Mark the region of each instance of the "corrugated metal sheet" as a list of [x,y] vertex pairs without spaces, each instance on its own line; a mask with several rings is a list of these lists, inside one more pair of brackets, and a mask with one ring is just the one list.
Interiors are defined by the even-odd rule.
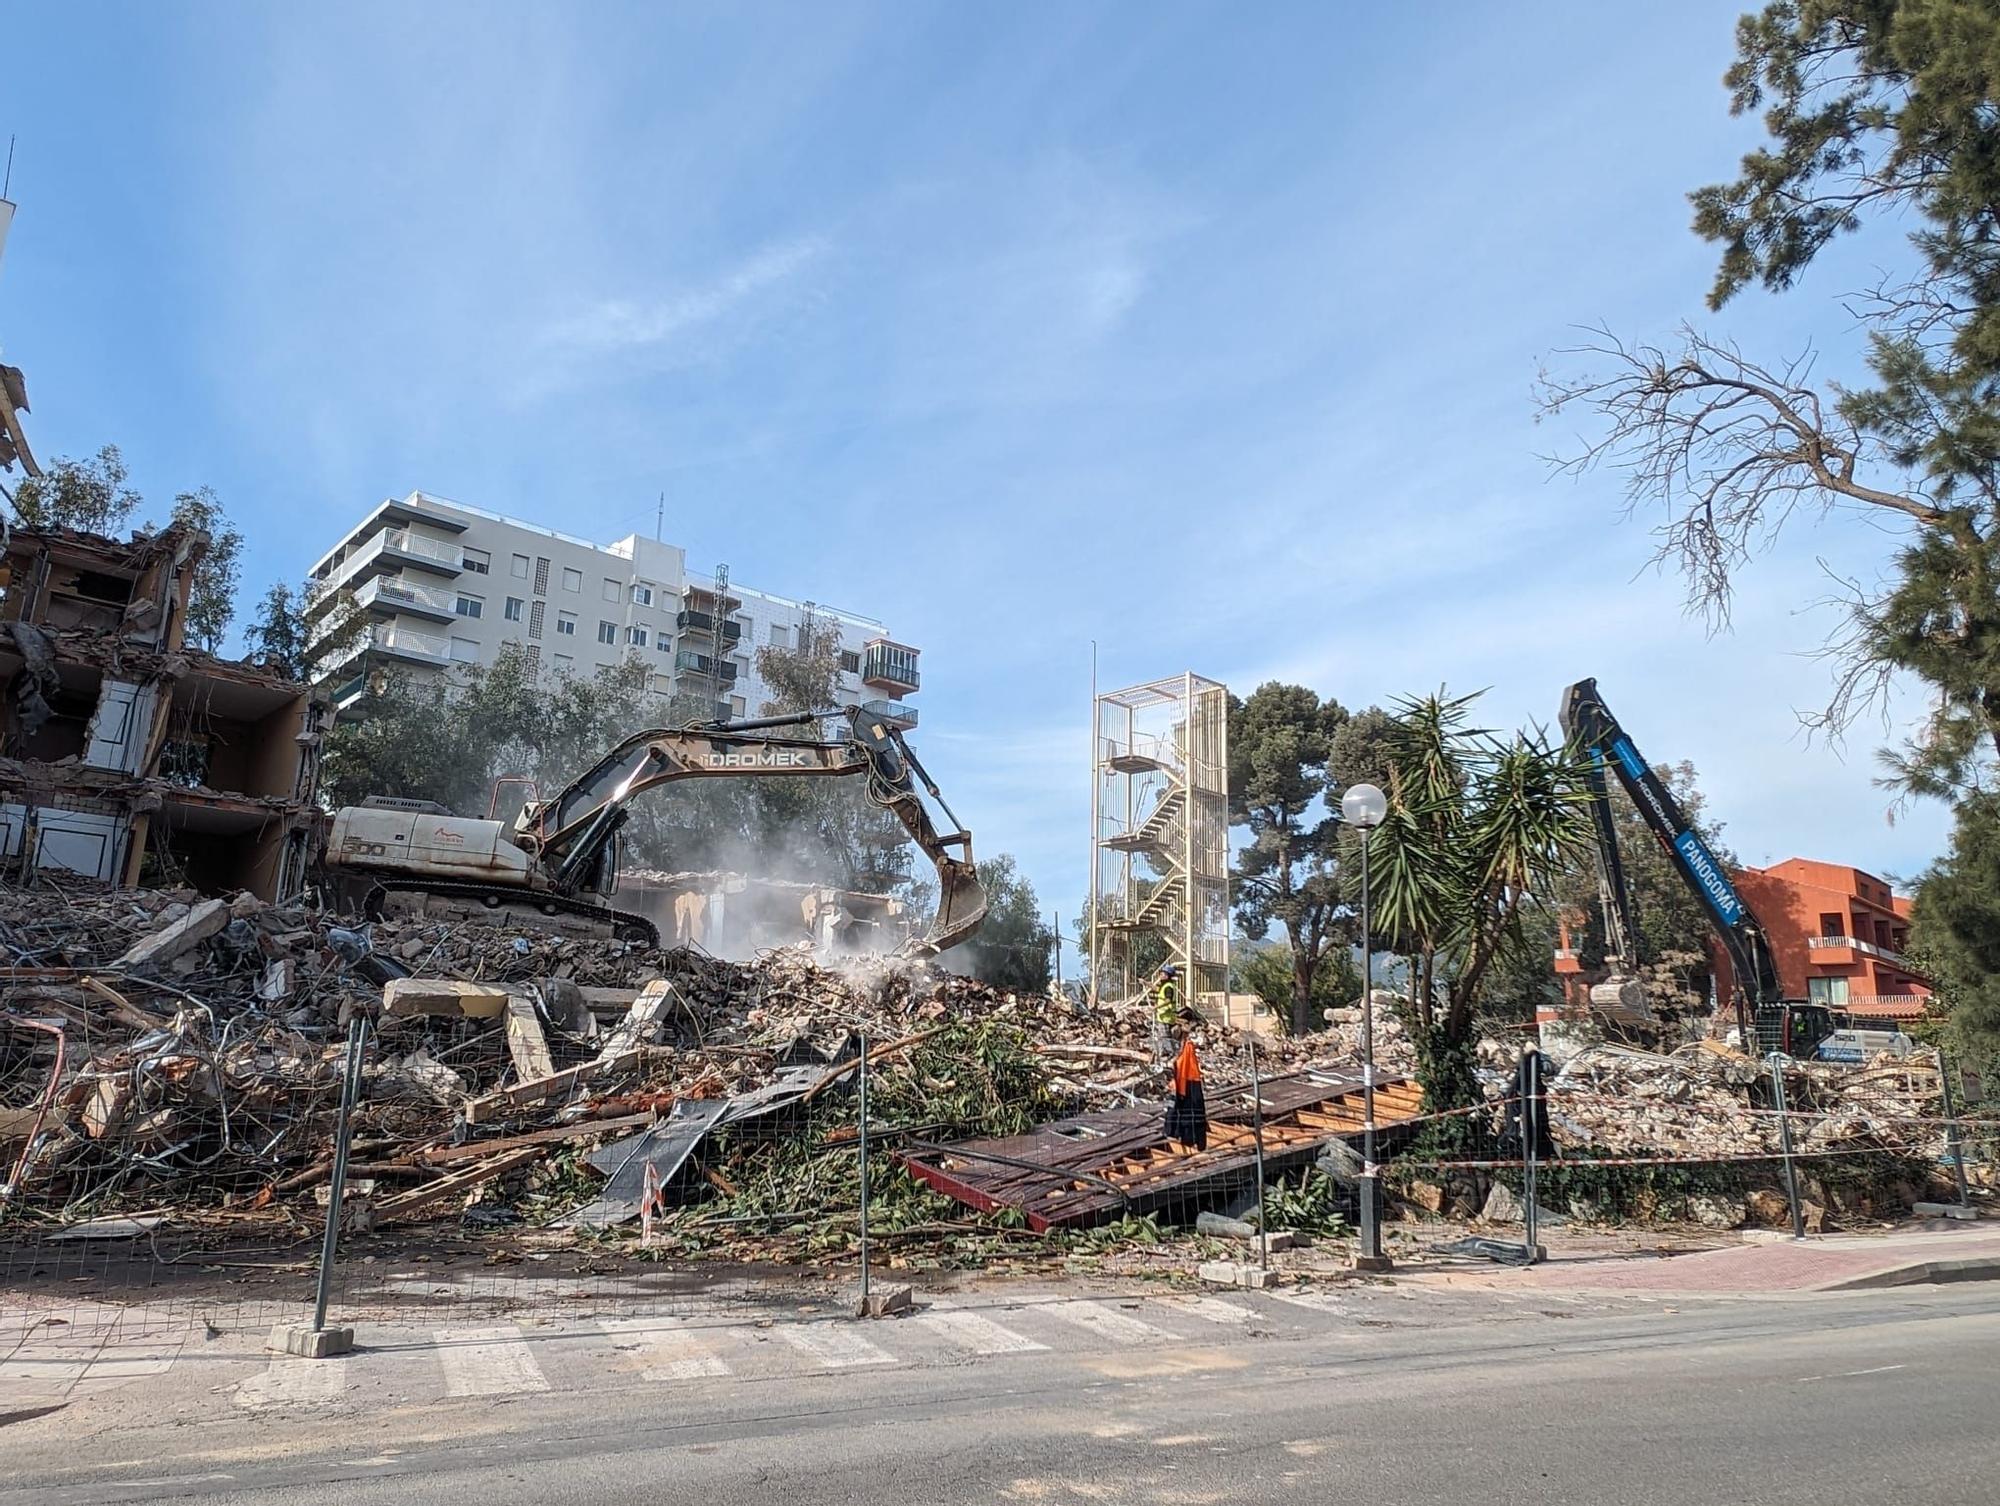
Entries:
[[[1215,1093],[1208,1102],[1210,1133],[1207,1149],[1193,1152],[1169,1142],[1164,1133],[1165,1106],[1108,1111],[1052,1122],[1024,1135],[913,1149],[898,1157],[911,1173],[938,1190],[982,1211],[1021,1210],[1034,1230],[1091,1224],[1130,1213],[1141,1213],[1232,1184],[1249,1185],[1256,1159],[1253,1105],[1248,1087]],[[1363,1093],[1359,1072],[1309,1071],[1268,1080],[1262,1086],[1266,1175],[1302,1164],[1333,1139],[1360,1141]],[[1377,1081],[1377,1131],[1392,1139],[1421,1109],[1421,1091],[1411,1079]]]

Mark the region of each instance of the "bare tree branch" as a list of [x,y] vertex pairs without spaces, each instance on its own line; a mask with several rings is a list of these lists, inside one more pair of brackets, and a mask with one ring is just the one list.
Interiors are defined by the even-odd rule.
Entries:
[[1648,504],[1663,504],[1667,517],[1656,529],[1656,561],[1675,566],[1688,581],[1688,607],[1718,626],[1727,623],[1735,571],[1771,542],[1802,504],[1828,509],[1846,503],[1894,512],[1923,525],[1939,525],[1947,513],[1919,490],[1888,489],[1863,478],[1890,468],[1867,438],[1812,386],[1809,354],[1773,371],[1746,358],[1737,347],[1682,326],[1678,350],[1627,344],[1603,328],[1592,329],[1592,341],[1558,354],[1594,360],[1608,369],[1571,378],[1542,371],[1537,386],[1539,417],[1546,421],[1580,408],[1603,420],[1603,432],[1568,453],[1544,456],[1557,473],[1581,474],[1602,465],[1624,472],[1628,514]]

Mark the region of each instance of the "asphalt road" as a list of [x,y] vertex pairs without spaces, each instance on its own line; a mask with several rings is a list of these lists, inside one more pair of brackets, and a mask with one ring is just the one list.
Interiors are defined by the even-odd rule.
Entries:
[[1992,1502],[2000,1488],[1994,1385],[2000,1287],[1984,1285],[1836,1297],[1662,1305],[1607,1314],[1393,1331],[1342,1323],[1282,1343],[1245,1334],[1214,1344],[1090,1353],[1001,1355],[976,1365],[807,1376],[753,1386],[623,1387],[330,1416],[299,1412],[252,1427],[239,1418],[112,1432],[71,1451],[0,1428],[0,1503],[130,1502],[419,1504],[808,1502],[813,1506],[978,1502],[1578,1503],[1582,1505],[1815,1502],[1815,1506]]

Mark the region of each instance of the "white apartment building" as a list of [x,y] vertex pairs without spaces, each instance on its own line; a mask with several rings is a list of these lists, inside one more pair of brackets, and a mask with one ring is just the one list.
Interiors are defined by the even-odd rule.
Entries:
[[919,688],[918,648],[892,640],[879,620],[729,582],[725,601],[714,578],[688,572],[683,548],[634,534],[607,545],[419,492],[378,506],[311,567],[320,612],[345,592],[370,616],[369,628],[320,671],[343,707],[360,697],[372,667],[386,662],[442,674],[455,664],[492,663],[505,643],[518,643],[544,671],[589,675],[599,667],[635,658],[647,665],[649,689],[685,715],[757,716],[767,696],[755,668],[758,647],[794,645],[803,620],[838,626],[843,660],[842,693],[910,726],[918,713],[902,701]]

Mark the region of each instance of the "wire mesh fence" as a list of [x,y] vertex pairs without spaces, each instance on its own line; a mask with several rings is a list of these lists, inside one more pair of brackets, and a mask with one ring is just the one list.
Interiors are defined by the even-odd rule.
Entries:
[[[0,912],[0,937],[17,961],[0,975],[0,1309],[10,1326],[250,1328],[325,1315],[341,1324],[489,1315],[679,1314],[781,1298],[815,1311],[852,1307],[859,1286],[952,1270],[1189,1275],[1205,1260],[1327,1272],[1352,1256],[1368,1096],[1347,1026],[1291,1042],[1197,1021],[1161,1051],[1146,1007],[1007,992],[883,958],[829,967],[791,949],[732,964],[697,953],[422,923],[357,935],[310,911],[105,896],[66,904],[62,924]],[[1954,1201],[1962,1164],[1990,1165],[1996,1122],[1975,1111],[1959,1121],[1930,1059],[1848,1066],[1756,1061],[1702,1045],[1664,1056],[1594,1046],[1524,1088],[1513,1048],[1489,1041],[1479,1060],[1480,1102],[1427,1110],[1402,1039],[1387,1026],[1372,1098],[1391,1217],[1445,1217],[1513,1239],[1532,1211],[1575,1222],[1672,1221],[1827,1228],[1926,1197]],[[167,957],[157,942],[187,923],[201,935]],[[1307,1252],[1269,1249],[1277,1233],[1310,1241]]]

